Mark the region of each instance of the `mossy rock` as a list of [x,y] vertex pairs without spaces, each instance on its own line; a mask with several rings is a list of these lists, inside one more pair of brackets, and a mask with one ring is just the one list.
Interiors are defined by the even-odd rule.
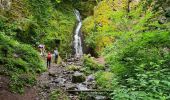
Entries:
[[69,65],[67,68],[67,70],[74,71],[79,71],[81,68],[81,66]]
[[84,74],[79,72],[75,72],[73,76],[72,77],[72,82],[75,83],[80,83],[85,81],[85,79],[86,79]]

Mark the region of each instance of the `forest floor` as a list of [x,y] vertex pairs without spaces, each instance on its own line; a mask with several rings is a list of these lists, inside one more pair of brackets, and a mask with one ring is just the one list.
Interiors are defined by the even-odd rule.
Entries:
[[37,100],[35,99],[37,96],[36,87],[35,86],[33,87],[26,87],[25,90],[24,94],[13,93],[9,91],[9,85],[10,81],[9,83],[9,78],[4,76],[0,76],[0,100]]
[[[78,93],[68,93],[67,90],[81,90],[79,91],[86,90],[94,89],[96,88],[96,84],[94,79],[92,75],[88,75],[88,76],[83,73],[84,70],[82,66],[83,62],[79,59],[71,58],[72,59],[67,59],[67,60],[64,64],[64,62],[60,65],[59,65],[52,63],[51,67],[45,72],[37,76],[37,85],[32,87],[26,87],[25,90],[24,94],[17,94],[9,92],[8,86],[9,82],[8,78],[3,76],[0,76],[0,90],[1,88],[0,95],[0,100],[51,100],[51,99],[55,100],[53,96],[53,95],[57,96],[58,99],[56,100],[79,100]],[[67,70],[69,69],[68,67],[71,66],[77,66],[81,67],[77,70]],[[99,63],[104,64],[105,63],[103,58],[101,57],[96,59]],[[62,91],[62,93],[58,94],[54,94],[55,92],[53,91]],[[102,96],[99,97],[103,98]],[[72,78],[74,77],[75,79]],[[75,80],[74,82],[72,81]]]

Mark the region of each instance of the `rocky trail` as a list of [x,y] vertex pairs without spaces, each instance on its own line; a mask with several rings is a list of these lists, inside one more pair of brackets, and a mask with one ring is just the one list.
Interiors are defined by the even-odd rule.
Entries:
[[[79,96],[77,95],[81,93],[82,92],[74,92],[77,91],[86,91],[93,90],[97,88],[96,86],[95,77],[92,75],[85,75],[84,72],[84,68],[82,67],[83,63],[82,60],[73,58],[69,59],[68,58],[66,62],[61,64],[61,65],[52,64],[52,66],[48,71],[41,74],[38,80],[37,89],[38,93],[38,97],[37,100],[49,100],[50,94],[51,92],[56,90],[59,89],[63,91],[71,100],[80,100]],[[106,100],[106,97],[98,94],[99,93],[94,92],[94,93],[89,92],[90,95],[84,100]],[[79,67],[73,70],[68,70],[72,68],[73,69],[72,67]],[[62,97],[61,100],[63,100]]]
[[[105,98],[107,97],[100,93],[95,91],[97,88],[95,78],[93,74],[88,74],[85,72],[85,68],[83,66],[83,62],[81,59],[71,58],[69,59],[66,60],[66,61],[59,65],[52,63],[51,68],[47,71],[37,76],[37,85],[36,85],[32,87],[26,87],[25,90],[24,94],[11,93],[8,88],[7,85],[9,82],[8,78],[3,76],[0,76],[0,90],[1,88],[0,95],[0,100],[110,100]],[[51,99],[51,95],[55,90],[60,90],[60,95],[59,97],[55,99]],[[86,96],[80,98],[80,95],[84,93]],[[103,62],[101,58],[97,61],[102,62]],[[65,95],[66,98],[67,96],[67,99],[63,99]]]

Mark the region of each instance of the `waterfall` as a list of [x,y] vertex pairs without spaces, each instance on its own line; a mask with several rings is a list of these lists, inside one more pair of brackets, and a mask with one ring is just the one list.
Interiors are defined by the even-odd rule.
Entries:
[[81,33],[81,31],[82,23],[80,14],[78,10],[73,11],[75,12],[76,18],[78,22],[77,26],[75,30],[74,37],[74,45],[75,53],[75,57],[81,57],[83,55],[82,46]]

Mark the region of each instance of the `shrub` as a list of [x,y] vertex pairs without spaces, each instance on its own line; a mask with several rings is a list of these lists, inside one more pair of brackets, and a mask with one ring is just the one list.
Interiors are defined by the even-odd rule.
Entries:
[[67,68],[67,70],[77,71],[80,70],[81,66],[69,65]]
[[65,100],[69,100],[69,99],[65,93],[62,92],[64,91],[59,90],[55,90],[51,92],[49,98],[51,100],[61,100],[59,99]]
[[[170,77],[168,73],[170,69],[169,70],[170,55],[169,51],[170,45],[170,34],[169,32],[161,31],[153,31],[155,32],[143,33],[141,36],[138,40],[128,43],[128,45],[120,49],[115,46],[118,45],[119,45],[120,42],[115,43],[115,45],[113,52],[109,52],[112,54],[107,58],[108,63],[112,66],[110,66],[114,74],[115,74],[119,77],[118,80],[120,86],[123,86],[123,89],[128,89],[128,91],[123,91],[123,95],[121,90],[120,93],[116,94],[117,95],[112,98],[116,98],[116,96],[125,96],[125,99],[134,97],[130,95],[136,95],[140,97],[140,93],[148,94],[148,98],[159,99],[167,99],[169,98],[169,94],[168,92],[170,88],[169,81],[170,81],[168,77]],[[141,98],[146,98],[146,95],[145,97]]]
[[90,55],[84,55],[83,59],[84,63],[84,65],[83,66],[90,69],[91,70],[100,70],[104,69],[104,65],[99,64],[95,61],[93,57],[90,57]]
[[[3,55],[0,55],[0,61],[2,65],[3,66],[1,66],[4,71],[0,72],[4,75],[6,75],[10,77],[10,87],[13,92],[17,92],[22,93],[24,92],[24,86],[27,85],[33,85],[35,82],[35,77],[37,72],[41,72],[45,70],[44,64],[36,50],[34,50],[31,46],[24,44],[19,43],[16,41],[10,38],[9,37],[2,34],[0,34],[0,53]],[[4,47],[7,48],[8,54],[7,52],[7,57],[4,56],[4,50],[3,52]]]
[[110,72],[106,72],[100,71],[96,73],[95,72],[96,81],[99,88],[108,89],[109,89],[109,90],[114,88],[117,87],[117,80],[116,76],[112,73]]

